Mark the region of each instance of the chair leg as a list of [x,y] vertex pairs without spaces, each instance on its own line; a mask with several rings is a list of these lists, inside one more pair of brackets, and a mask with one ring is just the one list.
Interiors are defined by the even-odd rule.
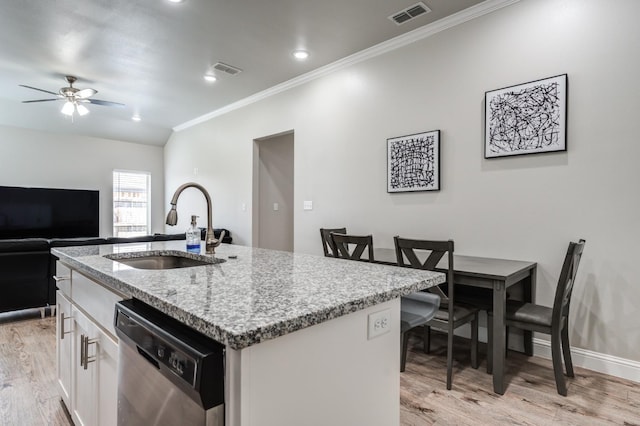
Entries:
[[452,386],[452,376],[453,370],[452,372],[453,362],[453,327],[450,326],[448,332],[447,340],[448,338],[447,347],[447,390],[451,390]]
[[567,391],[562,364],[561,347],[561,331],[557,331],[551,333],[551,338],[552,360],[557,390],[559,394],[565,396],[567,395]]
[[571,356],[568,332],[568,326],[566,323],[564,328],[563,328],[561,336],[562,340],[562,348],[565,366],[567,376],[574,377],[574,373]]
[[407,332],[402,332],[401,335],[401,363],[400,372],[404,372],[405,370],[406,359],[407,353],[408,343],[408,339]]
[[429,354],[430,352],[430,328],[428,325],[424,325],[423,328],[423,350],[425,354]]
[[477,369],[478,367],[478,314],[476,313],[473,320],[471,322],[471,364],[472,368]]
[[492,327],[493,320],[492,315],[489,311],[487,314],[487,374],[492,374],[493,360],[492,352],[493,338],[493,325]]

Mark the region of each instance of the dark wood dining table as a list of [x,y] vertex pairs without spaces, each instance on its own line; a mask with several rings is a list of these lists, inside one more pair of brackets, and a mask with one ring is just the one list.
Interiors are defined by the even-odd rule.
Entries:
[[[505,390],[504,379],[505,350],[506,338],[505,316],[506,302],[506,289],[519,283],[523,284],[523,300],[527,302],[534,302],[537,262],[458,255],[454,255],[454,280],[456,284],[493,289],[493,381],[494,393],[503,394]],[[387,248],[374,248],[374,262],[383,264],[396,265],[397,263],[395,250]],[[524,332],[524,350],[527,355],[533,355],[532,332]],[[436,271],[445,272],[448,267],[448,261],[445,256],[436,267]]]

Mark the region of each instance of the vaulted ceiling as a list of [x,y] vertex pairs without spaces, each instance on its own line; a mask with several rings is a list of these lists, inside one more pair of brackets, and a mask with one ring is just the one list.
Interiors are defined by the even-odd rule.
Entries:
[[[187,0],[179,4],[165,0],[50,0],[3,0],[0,19],[0,124],[52,132],[75,134],[163,146],[174,127],[291,79],[480,3],[480,0],[423,0],[430,10],[399,26],[388,17],[417,4],[412,0]],[[76,89],[93,88],[99,92],[91,98],[125,104],[120,108],[85,103],[91,114],[71,118],[60,113],[64,100],[22,104],[24,100],[55,99],[54,95],[19,86],[25,85],[56,93],[66,85],[65,75],[77,76]],[[218,61],[239,68],[242,72],[231,75],[212,68]],[[306,49],[310,55],[306,61],[298,61],[291,55],[295,49]],[[204,80],[205,73],[215,74],[218,80],[212,83]],[[141,122],[132,121],[133,115],[139,115]]]

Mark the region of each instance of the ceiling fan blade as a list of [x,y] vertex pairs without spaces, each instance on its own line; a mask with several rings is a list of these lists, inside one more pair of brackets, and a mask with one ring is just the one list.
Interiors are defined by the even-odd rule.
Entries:
[[34,100],[22,101],[22,103],[27,103],[42,102],[51,101],[55,101],[60,100],[57,98],[55,99],[46,99]]
[[23,85],[19,85],[19,86],[43,92],[57,96],[58,96],[58,93],[52,92],[47,90],[36,88],[31,86]]
[[94,89],[88,88],[89,89],[84,89],[79,91],[75,93],[75,96],[82,99],[87,98],[96,94],[98,92]]
[[82,102],[88,102],[92,104],[107,106],[124,107],[125,105],[121,103],[112,102],[108,101],[93,99],[83,99]]

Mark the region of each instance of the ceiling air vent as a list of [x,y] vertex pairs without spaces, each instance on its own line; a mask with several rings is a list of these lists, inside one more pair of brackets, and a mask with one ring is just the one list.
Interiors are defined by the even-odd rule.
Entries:
[[404,23],[409,21],[420,15],[425,14],[431,11],[424,3],[420,2],[413,5],[388,17],[398,25],[404,24]]
[[239,68],[220,62],[219,62],[213,65],[213,69],[223,72],[230,75],[236,75],[243,71]]

